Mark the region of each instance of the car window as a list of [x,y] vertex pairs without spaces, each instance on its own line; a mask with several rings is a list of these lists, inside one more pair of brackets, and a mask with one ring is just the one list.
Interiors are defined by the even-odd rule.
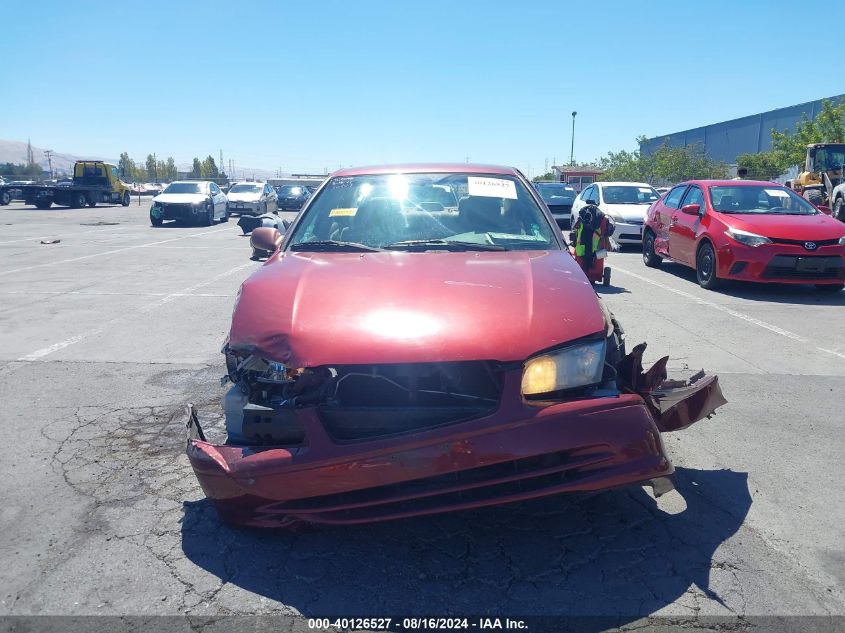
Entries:
[[662,202],[668,207],[678,209],[680,201],[683,194],[687,187],[687,185],[679,185],[672,189],[666,196]]
[[596,186],[589,186],[585,191],[583,198],[585,202],[591,199],[599,202],[598,192]]
[[711,202],[714,210],[724,213],[747,214],[777,214],[800,215],[814,215],[819,213],[812,205],[789,189],[772,183],[771,185],[722,185],[709,187]]
[[422,242],[436,242],[448,250],[465,249],[468,245],[477,250],[558,250],[557,234],[534,198],[518,177],[498,174],[483,175],[466,173],[419,173],[370,175],[333,178],[316,194],[287,244],[287,249],[308,250],[308,242],[350,243],[375,248],[409,248]]
[[699,204],[703,210],[704,204],[703,193],[699,187],[695,186],[691,186],[685,196],[684,195],[682,206],[693,204]]
[[220,189],[219,188],[215,183],[210,183],[210,187],[212,194],[216,195],[220,193]]
[[601,194],[605,203],[614,204],[650,204],[660,197],[655,190],[649,186],[633,185],[606,185],[601,187]]

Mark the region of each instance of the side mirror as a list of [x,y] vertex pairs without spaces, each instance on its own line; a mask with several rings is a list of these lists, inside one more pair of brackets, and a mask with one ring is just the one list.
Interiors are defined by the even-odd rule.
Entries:
[[681,210],[682,213],[690,215],[697,215],[695,216],[701,215],[701,206],[698,204],[690,204],[682,206]]
[[275,252],[281,244],[282,240],[282,234],[278,229],[270,227],[259,227],[252,230],[250,243],[254,251],[261,251],[268,254]]
[[598,202],[596,200],[592,199],[588,199],[584,202],[588,205],[598,206]]

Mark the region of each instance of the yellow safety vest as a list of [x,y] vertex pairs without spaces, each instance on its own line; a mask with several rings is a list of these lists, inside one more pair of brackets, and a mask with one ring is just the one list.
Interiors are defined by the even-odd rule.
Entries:
[[[586,250],[585,246],[581,241],[581,236],[584,229],[584,223],[579,223],[576,231],[575,252],[576,256],[583,257],[586,255]],[[594,230],[593,235],[592,252],[594,253],[599,250],[599,245],[601,234],[601,228]]]

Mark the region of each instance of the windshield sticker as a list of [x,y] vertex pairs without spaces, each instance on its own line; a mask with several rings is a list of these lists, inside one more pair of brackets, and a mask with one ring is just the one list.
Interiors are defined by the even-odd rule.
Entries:
[[355,216],[357,212],[357,208],[333,208],[329,213],[329,217],[350,217]]
[[764,189],[765,193],[770,196],[785,197],[789,197],[789,193],[784,190],[774,189]]
[[470,176],[467,180],[468,184],[468,192],[471,196],[494,197],[498,198],[517,199],[517,195],[514,181],[502,179],[492,178],[474,177]]

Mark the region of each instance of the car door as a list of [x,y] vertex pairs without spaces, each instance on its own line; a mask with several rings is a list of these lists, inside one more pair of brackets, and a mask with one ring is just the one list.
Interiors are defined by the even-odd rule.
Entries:
[[218,213],[225,214],[225,204],[223,200],[222,192],[216,184],[217,183],[210,183],[210,189],[212,197],[214,208],[214,213],[216,217]]
[[[694,266],[694,260],[696,236],[700,225],[705,206],[703,191],[697,185],[691,185],[684,195],[678,208],[672,213],[668,233],[668,251],[671,258],[679,262]],[[681,211],[685,206],[699,204],[699,214],[692,215]]]
[[654,251],[658,254],[665,257],[669,256],[668,244],[669,240],[669,230],[672,220],[673,215],[679,212],[680,204],[682,198],[688,186],[685,184],[676,186],[672,189],[660,200],[656,204],[653,227],[655,231]]

